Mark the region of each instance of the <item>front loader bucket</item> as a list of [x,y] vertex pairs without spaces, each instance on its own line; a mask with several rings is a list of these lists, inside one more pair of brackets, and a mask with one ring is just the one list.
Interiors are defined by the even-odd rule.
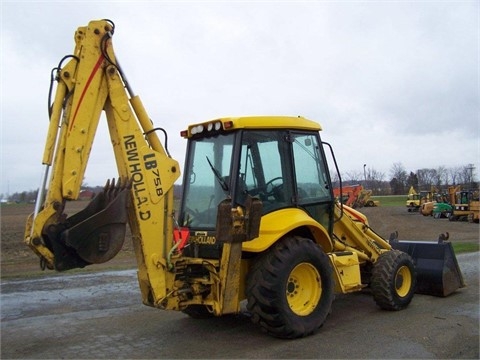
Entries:
[[407,241],[391,241],[390,244],[393,248],[408,253],[413,259],[416,265],[417,279],[416,293],[444,297],[449,295],[460,288],[465,287],[465,283],[454,252],[451,242],[444,242],[440,240],[439,242]]

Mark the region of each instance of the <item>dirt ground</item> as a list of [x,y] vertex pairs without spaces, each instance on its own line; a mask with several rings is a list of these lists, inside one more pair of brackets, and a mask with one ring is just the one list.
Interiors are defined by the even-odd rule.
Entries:
[[[449,233],[451,242],[478,242],[480,236],[478,224],[465,222],[451,222],[446,219],[435,219],[431,217],[425,217],[417,213],[407,212],[405,207],[397,206],[384,207],[380,206],[372,208],[363,208],[359,210],[368,217],[370,225],[381,236],[388,239],[392,232],[398,231],[400,240],[436,240],[440,234]],[[33,211],[33,204],[14,204],[1,206],[1,277],[40,275],[39,259],[23,242],[25,224],[27,216]],[[135,260],[131,238],[127,236],[122,251],[110,262],[90,267],[90,271],[97,270],[131,268],[135,267]],[[78,201],[68,203],[66,212],[70,215],[85,207],[88,202]]]
[[[1,276],[2,278],[22,276],[31,276],[40,275],[44,272],[40,269],[39,258],[23,242],[26,220],[28,216],[34,211],[34,205],[30,204],[12,204],[10,205],[2,205],[1,210]],[[93,271],[108,269],[116,269],[131,268],[136,265],[132,242],[128,232],[121,252],[114,259],[107,263],[96,265],[90,269],[82,270]],[[86,201],[75,201],[67,204],[66,215],[72,215],[85,207],[89,203]]]

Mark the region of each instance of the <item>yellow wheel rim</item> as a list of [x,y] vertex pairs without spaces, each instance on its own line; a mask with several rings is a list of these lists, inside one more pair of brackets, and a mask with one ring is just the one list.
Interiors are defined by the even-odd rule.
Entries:
[[321,297],[322,290],[320,274],[315,267],[308,263],[300,263],[294,268],[290,274],[287,282],[286,293],[287,301],[290,308],[294,313],[300,316],[306,316],[313,312],[317,306]]
[[405,297],[409,292],[411,288],[412,284],[412,275],[409,268],[406,266],[401,266],[398,270],[395,276],[395,285],[396,293],[401,297]]

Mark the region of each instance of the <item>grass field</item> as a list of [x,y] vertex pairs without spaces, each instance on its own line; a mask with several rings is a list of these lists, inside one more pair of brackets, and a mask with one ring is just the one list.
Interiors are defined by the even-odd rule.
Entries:
[[464,242],[454,242],[456,243],[452,243],[452,245],[455,251],[456,254],[460,253],[475,252],[480,250],[480,244],[478,243]]
[[407,196],[405,195],[391,195],[389,196],[372,196],[372,200],[376,201],[380,201],[380,205],[383,206],[405,206],[406,204]]
[[[391,196],[373,196],[372,199],[375,200],[380,201],[380,205],[383,207],[398,206],[405,206],[406,200],[406,195],[393,195]],[[460,253],[473,252],[480,251],[480,243],[464,242],[454,242],[452,243],[455,253]]]

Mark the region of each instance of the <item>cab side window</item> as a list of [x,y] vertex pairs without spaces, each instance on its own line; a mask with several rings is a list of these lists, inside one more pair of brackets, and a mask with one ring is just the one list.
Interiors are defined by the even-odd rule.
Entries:
[[294,161],[295,179],[297,186],[297,200],[299,204],[306,203],[328,201],[330,198],[330,190],[328,186],[327,176],[320,148],[318,137],[312,134],[294,134],[292,143]]

